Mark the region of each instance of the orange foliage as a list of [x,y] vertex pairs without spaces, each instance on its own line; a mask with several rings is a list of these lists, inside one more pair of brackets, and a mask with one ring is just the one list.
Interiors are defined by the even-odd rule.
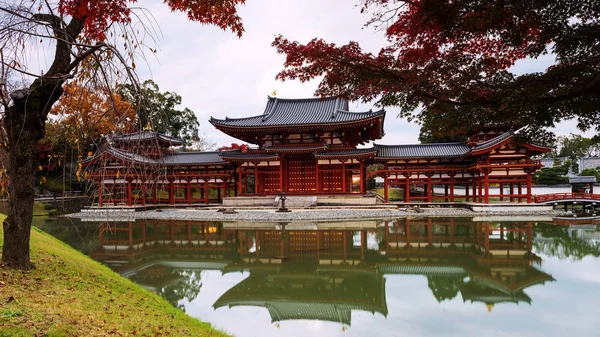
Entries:
[[60,139],[73,145],[80,142],[87,142],[95,140],[113,131],[128,132],[133,130],[136,118],[133,106],[115,93],[111,93],[105,88],[89,88],[74,83],[65,85],[64,94],[49,113],[57,118],[51,118],[47,126],[47,140],[51,143]]

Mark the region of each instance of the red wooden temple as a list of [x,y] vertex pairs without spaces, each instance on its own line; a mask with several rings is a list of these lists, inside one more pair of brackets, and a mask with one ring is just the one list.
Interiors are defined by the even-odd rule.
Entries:
[[[109,137],[93,156],[83,162],[90,172],[87,177],[98,184],[97,205],[111,205],[184,204],[220,202],[224,196],[265,195],[277,195],[283,192],[294,195],[316,195],[365,194],[368,177],[375,175],[383,178],[384,200],[389,202],[389,187],[402,187],[405,202],[419,200],[427,202],[440,201],[454,202],[460,200],[487,203],[494,197],[502,201],[532,202],[532,174],[543,165],[530,157],[552,150],[548,147],[517,143],[513,129],[482,129],[463,143],[442,143],[407,145],[375,145],[364,147],[367,143],[383,138],[385,111],[349,112],[348,101],[338,98],[282,99],[269,96],[264,112],[259,115],[243,118],[210,119],[210,123],[222,132],[256,146],[246,151],[194,152],[179,151],[174,148],[183,144],[182,140],[147,130],[121,136]],[[434,185],[443,189],[443,193],[433,194]],[[491,194],[491,186],[498,186],[498,193]]]

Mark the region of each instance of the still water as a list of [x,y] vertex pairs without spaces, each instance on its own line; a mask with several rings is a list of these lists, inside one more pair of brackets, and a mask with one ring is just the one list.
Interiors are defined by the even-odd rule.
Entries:
[[161,295],[174,305],[236,336],[566,336],[600,336],[600,220],[564,220],[528,221],[423,218],[410,220],[315,223],[264,224],[143,220],[132,222],[84,222],[64,218],[39,224],[38,226],[135,282]]

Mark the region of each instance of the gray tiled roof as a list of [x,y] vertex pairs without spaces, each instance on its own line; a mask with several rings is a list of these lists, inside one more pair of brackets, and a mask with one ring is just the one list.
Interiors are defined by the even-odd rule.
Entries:
[[219,152],[214,151],[212,152],[176,152],[168,155],[162,158],[161,160],[164,164],[169,165],[180,165],[203,164],[222,164],[226,163],[221,157]]
[[426,144],[404,145],[381,145],[375,144],[375,148],[377,149],[377,157],[382,158],[444,158],[461,157],[470,153],[471,148],[465,144],[456,142],[458,143],[434,143]]
[[485,141],[474,146],[473,149],[474,151],[491,147],[507,139],[513,135],[514,135],[514,131],[510,129],[510,131],[504,133],[498,136],[487,141]]
[[145,164],[158,164],[154,159],[127,151],[114,148],[111,146],[105,146],[95,153],[94,156],[84,159],[83,163],[91,162],[105,153],[107,153],[115,157],[125,161],[140,163]]
[[185,142],[181,139],[156,132],[152,131],[145,130],[132,133],[112,137],[112,140],[118,142],[133,142],[138,141],[159,140],[167,143],[171,143],[171,145],[181,145]]
[[596,183],[596,177],[594,176],[577,176],[573,177],[569,177],[569,182],[570,184],[585,183]]
[[345,151],[335,151],[320,153],[314,153],[315,157],[319,157],[344,156],[350,156],[374,153],[378,150],[377,149],[373,147],[369,148],[364,148]]
[[280,156],[276,153],[260,153],[252,152],[230,151],[224,151],[220,153],[221,158],[232,159],[247,159],[252,160],[250,159],[272,158],[277,158]]
[[265,146],[265,150],[268,152],[275,152],[279,151],[283,152],[290,151],[307,151],[307,152],[319,150],[323,150],[328,148],[328,145],[324,143],[316,143],[314,144],[304,144],[301,146]]
[[211,117],[210,121],[213,125],[217,125],[235,127],[259,127],[280,126],[299,125],[322,124],[342,123],[362,120],[385,114],[385,110],[362,112],[348,112],[348,100],[333,97],[323,98],[295,99],[284,99],[272,97],[268,97],[268,101],[264,113],[260,115],[250,117],[233,119],[232,118],[216,119]]

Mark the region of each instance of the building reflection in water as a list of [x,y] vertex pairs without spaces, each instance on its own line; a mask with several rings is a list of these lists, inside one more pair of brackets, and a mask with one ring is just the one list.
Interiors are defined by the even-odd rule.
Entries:
[[535,268],[542,260],[532,252],[533,223],[480,223],[457,219],[404,219],[384,222],[369,221],[334,223],[315,223],[235,223],[146,220],[131,222],[100,223],[99,249],[92,252],[91,256],[145,287],[161,294],[175,306],[182,300],[193,301],[202,287],[201,270],[219,270],[223,273],[247,272],[249,276],[220,296],[212,307],[254,306],[267,308],[273,322],[292,319],[315,319],[337,322],[350,326],[352,309],[387,315],[385,276],[393,274],[426,276],[429,287],[437,301],[455,299],[460,292],[463,301],[484,303],[489,310],[498,303],[531,303],[531,298],[523,291],[534,285],[552,281],[553,277]]

